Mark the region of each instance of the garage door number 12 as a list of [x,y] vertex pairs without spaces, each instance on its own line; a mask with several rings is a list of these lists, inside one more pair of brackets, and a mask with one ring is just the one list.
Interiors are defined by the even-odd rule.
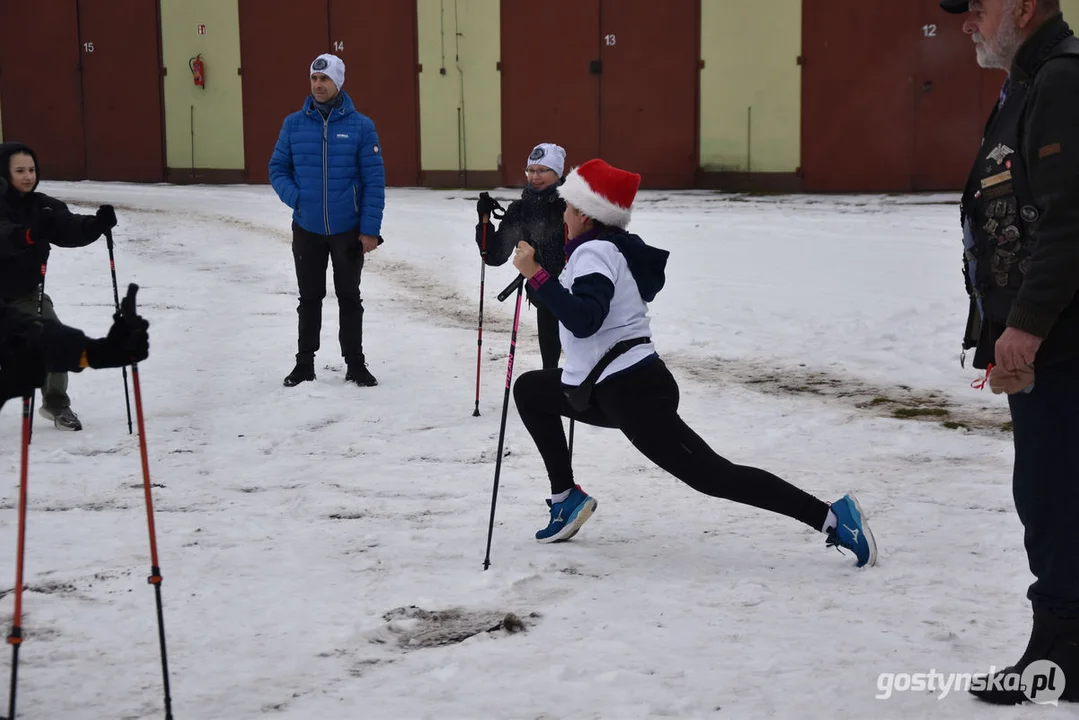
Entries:
[[923,26],[922,30],[925,37],[936,37],[937,33],[937,26],[934,24],[930,24]]

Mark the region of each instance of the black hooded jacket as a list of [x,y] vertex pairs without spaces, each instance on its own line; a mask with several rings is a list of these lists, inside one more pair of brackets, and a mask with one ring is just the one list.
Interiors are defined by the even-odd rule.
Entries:
[[[80,247],[92,243],[102,235],[104,229],[95,216],[72,214],[64,202],[36,191],[37,183],[29,194],[18,191],[11,185],[10,158],[17,153],[25,153],[33,157],[40,178],[40,165],[33,150],[21,143],[7,142],[0,144],[0,299],[12,300],[32,294],[42,280],[41,269],[48,259],[51,245],[66,247]],[[46,238],[35,238],[33,230],[44,213],[52,213],[52,232]]]

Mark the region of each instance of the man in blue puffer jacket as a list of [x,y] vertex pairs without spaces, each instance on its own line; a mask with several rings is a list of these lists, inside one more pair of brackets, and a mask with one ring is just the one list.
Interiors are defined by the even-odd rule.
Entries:
[[315,379],[314,357],[319,348],[327,265],[332,260],[334,285],[339,307],[341,352],[347,366],[346,382],[372,387],[378,383],[366,366],[362,343],[363,308],[359,286],[365,255],[383,242],[380,233],[385,200],[385,171],[374,121],[357,111],[350,97],[343,90],[345,66],[338,56],[323,53],[310,66],[311,93],[301,110],[286,117],[269,165],[271,183],[279,198],[293,210],[293,251],[299,288],[298,349],[295,367],[283,382],[288,388]]

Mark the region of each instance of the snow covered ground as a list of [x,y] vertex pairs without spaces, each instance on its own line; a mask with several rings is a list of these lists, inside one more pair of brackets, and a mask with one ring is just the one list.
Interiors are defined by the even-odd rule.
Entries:
[[[612,430],[576,428],[576,479],[600,501],[597,514],[570,544],[538,546],[532,533],[546,523],[547,482],[534,447],[510,405],[490,570],[483,566],[513,305],[493,298],[516,274],[511,266],[487,270],[480,417],[473,417],[479,263],[473,239],[475,192],[390,190],[382,245],[364,268],[365,346],[378,388],[345,387],[331,283],[315,383],[283,388],[295,351],[295,287],[286,210],[266,187],[184,187],[48,182],[42,187],[88,213],[102,201],[117,205],[116,258],[121,285],[140,283],[140,307],[151,323],[151,357],[140,367],[153,483],[174,711],[177,720],[272,718],[783,718],[1042,717],[1075,709],[981,707],[964,692],[900,692],[878,700],[880,673],[983,673],[1016,659],[1026,642],[1028,572],[1010,492],[1011,451],[1005,400],[969,387],[978,373],[957,363],[966,312],[955,196],[758,198],[699,192],[642,192],[631,230],[671,252],[667,287],[652,306],[654,338],[682,386],[682,415],[717,451],[737,462],[767,467],[828,501],[856,490],[879,543],[878,567],[860,570],[816,533],[790,520],[696,494],[655,468]],[[72,400],[87,429],[63,434],[37,417],[31,455],[25,613],[19,684],[20,718],[163,718],[161,673],[137,437],[128,434],[120,371],[87,371],[71,377]],[[53,252],[47,285],[63,320],[100,336],[111,324],[112,290],[104,243]],[[11,548],[0,563],[2,632],[10,628],[18,487],[19,405],[9,402],[0,416],[0,541]],[[524,306],[515,375],[540,366],[533,310]],[[509,612],[523,620],[524,632],[491,631]]]

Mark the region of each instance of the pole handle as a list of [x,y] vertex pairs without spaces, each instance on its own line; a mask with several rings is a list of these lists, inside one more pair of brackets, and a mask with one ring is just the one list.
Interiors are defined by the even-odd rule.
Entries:
[[506,300],[522,286],[525,279],[524,276],[519,274],[515,280],[502,291],[498,294],[497,299],[501,302]]

